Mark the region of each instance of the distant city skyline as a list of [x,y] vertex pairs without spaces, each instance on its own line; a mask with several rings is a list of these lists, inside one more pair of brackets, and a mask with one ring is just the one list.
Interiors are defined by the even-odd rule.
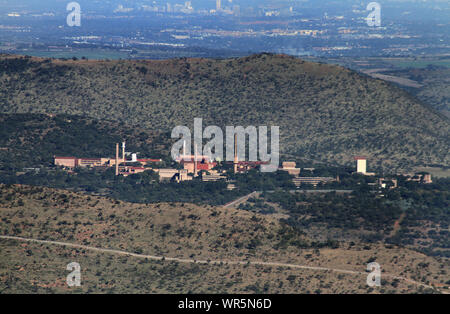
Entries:
[[148,58],[147,51],[160,47],[167,49],[187,49],[192,51],[186,55],[216,55],[219,50],[221,56],[239,56],[254,52],[284,53],[299,56],[393,56],[436,55],[448,53],[450,37],[450,3],[438,0],[426,2],[420,1],[394,1],[380,0],[382,23],[367,24],[368,13],[367,6],[371,1],[338,0],[330,1],[293,1],[283,0],[275,1],[211,0],[168,0],[162,1],[140,0],[133,1],[113,0],[107,2],[77,1],[81,7],[81,23],[65,23],[69,13],[66,8],[68,0],[47,0],[37,3],[30,0],[21,0],[14,2],[0,1],[0,51],[35,54],[43,56],[66,55],[82,49],[113,49],[112,58]]

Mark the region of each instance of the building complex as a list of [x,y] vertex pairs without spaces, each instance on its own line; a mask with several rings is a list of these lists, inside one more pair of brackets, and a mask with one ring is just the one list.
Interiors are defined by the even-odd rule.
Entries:
[[[186,155],[185,148],[176,160],[178,167],[164,169],[160,167],[162,163],[162,159],[138,158],[136,153],[126,153],[126,144],[124,141],[121,146],[121,153],[119,143],[116,144],[116,152],[115,157],[85,158],[54,156],[54,162],[55,166],[62,167],[70,171],[76,168],[98,168],[103,169],[114,168],[116,176],[127,176],[152,170],[158,174],[161,181],[173,181],[178,182],[191,180],[196,177],[201,177],[202,182],[209,182],[223,180],[227,180],[226,170],[217,170],[218,162],[212,160],[210,156],[204,155],[198,155],[196,149],[194,155]],[[339,182],[339,177],[326,177],[300,176],[302,170],[296,167],[296,162],[284,161],[279,169],[281,171],[285,171],[291,175],[293,184],[297,187],[304,185],[311,185],[315,186],[332,182]],[[235,147],[235,156],[233,162],[233,172],[237,174],[241,173],[245,173],[253,169],[256,169],[268,163],[259,161],[239,161],[237,155],[237,150]],[[374,176],[375,173],[367,172],[367,157],[358,156],[353,159],[356,161],[356,173],[367,176]],[[407,181],[413,181],[427,184],[432,182],[430,174],[416,174],[412,175],[406,174]],[[378,178],[377,183],[380,187],[396,188],[399,185],[397,179],[382,178]]]

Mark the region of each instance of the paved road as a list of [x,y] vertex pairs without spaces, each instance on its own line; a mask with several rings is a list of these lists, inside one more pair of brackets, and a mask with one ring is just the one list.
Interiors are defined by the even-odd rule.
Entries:
[[[12,236],[0,235],[0,239],[14,240],[19,241],[55,245],[82,249],[104,253],[114,254],[161,261],[170,261],[182,263],[213,264],[240,265],[254,265],[291,268],[295,269],[299,269],[334,272],[367,276],[367,272],[340,269],[334,268],[313,266],[273,262],[251,261],[236,261],[214,260],[200,260],[176,258],[160,256],[146,255],[112,249],[107,249],[71,243],[58,241],[42,240]],[[386,274],[382,274],[382,277],[386,277],[394,279],[403,280],[409,283],[427,288],[436,289],[435,287],[403,277]]]

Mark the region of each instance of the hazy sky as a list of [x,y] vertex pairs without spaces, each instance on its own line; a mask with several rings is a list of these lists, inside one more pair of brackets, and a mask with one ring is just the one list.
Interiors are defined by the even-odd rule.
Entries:
[[[327,4],[336,3],[340,3],[341,5],[352,4],[359,4],[372,1],[356,0],[336,0],[332,1],[328,0],[231,0],[222,0],[222,3],[226,4],[231,2],[234,4],[246,5],[267,4],[267,5],[284,3],[289,4],[302,4],[315,5],[319,7]],[[160,4],[169,3],[184,3],[185,0],[128,0],[77,0],[77,2],[90,8],[96,8],[115,7],[120,4],[131,7],[145,4],[150,5],[154,3]],[[64,6],[72,0],[0,0],[0,7],[33,8],[54,8]],[[383,4],[403,4],[407,8],[412,5],[425,3],[430,4],[445,5],[448,7],[450,1],[446,0],[380,0],[376,2]],[[214,7],[217,0],[191,0],[193,6],[207,6]]]

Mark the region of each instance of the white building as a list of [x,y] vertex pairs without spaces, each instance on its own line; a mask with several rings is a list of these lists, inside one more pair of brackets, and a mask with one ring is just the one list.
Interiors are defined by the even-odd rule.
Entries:
[[367,158],[365,157],[358,156],[356,157],[355,158],[356,162],[357,170],[356,172],[362,174],[367,174]]

